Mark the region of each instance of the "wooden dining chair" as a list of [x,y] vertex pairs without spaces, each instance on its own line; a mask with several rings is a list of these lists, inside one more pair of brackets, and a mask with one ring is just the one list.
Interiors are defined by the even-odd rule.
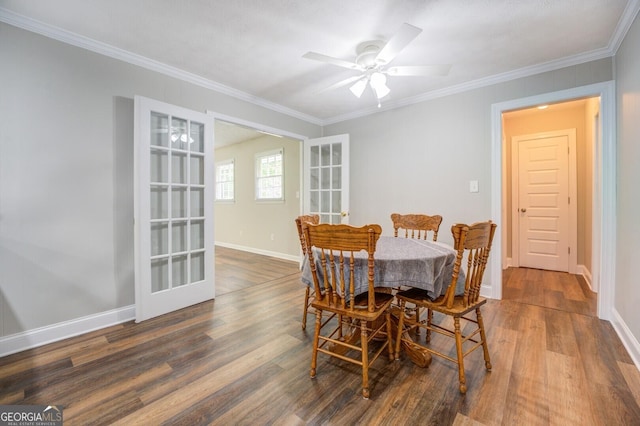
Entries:
[[[424,322],[416,321],[413,317],[401,314],[399,320],[395,354],[395,358],[399,360],[400,346],[402,342],[423,348],[435,355],[456,363],[458,367],[460,392],[464,394],[467,390],[464,367],[464,358],[479,347],[483,348],[486,370],[492,370],[484,325],[480,307],[486,303],[486,299],[480,296],[480,290],[496,227],[490,220],[470,225],[458,224],[451,227],[454,240],[454,247],[457,253],[451,280],[445,294],[432,301],[425,290],[414,288],[404,291],[398,292],[396,296],[400,304],[401,313],[405,310],[406,302],[420,307],[453,317],[453,329],[440,324],[435,324],[431,316]],[[452,358],[446,353],[433,347],[425,346],[404,337],[406,332],[414,328],[426,328],[426,345],[431,341],[431,331],[455,339],[457,358]],[[463,293],[456,296],[456,287],[463,258],[467,259],[464,270],[466,279]],[[476,325],[469,332],[462,334],[461,319]],[[466,314],[471,314],[475,311],[475,318]]]
[[[320,220],[319,215],[301,215],[296,218],[295,221],[301,246],[303,257],[307,254],[305,240],[302,229],[302,224],[306,222],[314,224],[318,224]],[[311,301],[315,295],[315,292],[308,286],[306,286],[305,293],[304,303],[303,308],[302,323],[302,329],[305,330],[306,328],[307,317]]]
[[[307,222],[302,225],[310,263],[311,275],[316,296],[312,302],[312,306],[316,311],[316,316],[310,374],[311,378],[316,378],[317,358],[318,352],[362,366],[362,396],[368,400],[370,394],[368,373],[369,367],[380,355],[387,348],[389,360],[394,360],[393,353],[390,307],[394,295],[388,293],[375,292],[374,273],[376,244],[382,232],[380,225],[368,225],[357,227],[341,224],[322,224],[314,225]],[[356,281],[359,277],[367,290],[356,295]],[[323,324],[323,313],[328,317]],[[377,339],[374,345],[370,345],[373,339]]]
[[436,242],[440,225],[442,221],[442,216],[438,215],[412,214],[404,214],[392,213],[391,218],[394,229],[394,236],[398,237],[398,230],[404,230],[404,236],[407,238],[427,239],[428,232],[432,232],[432,240]]

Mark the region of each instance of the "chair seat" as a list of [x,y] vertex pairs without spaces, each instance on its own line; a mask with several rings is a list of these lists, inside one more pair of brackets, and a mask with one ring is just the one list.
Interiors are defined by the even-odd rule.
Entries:
[[431,309],[435,311],[444,313],[456,316],[463,315],[486,303],[486,298],[480,297],[478,298],[477,302],[465,305],[463,296],[454,296],[453,304],[450,308],[445,305],[444,296],[441,296],[434,300],[430,299],[426,290],[415,288],[411,288],[411,289],[398,292],[395,296],[399,299],[403,299],[407,302],[415,304],[425,308]]
[[354,310],[349,309],[349,307],[341,308],[342,301],[339,295],[337,298],[337,302],[332,301],[332,303],[330,304],[321,299],[317,299],[312,302],[312,306],[316,309],[324,310],[338,314],[348,315],[351,317],[363,320],[372,321],[376,319],[388,309],[394,297],[393,294],[375,292],[375,308],[373,312],[368,312],[368,292],[364,292],[356,296],[354,302]]

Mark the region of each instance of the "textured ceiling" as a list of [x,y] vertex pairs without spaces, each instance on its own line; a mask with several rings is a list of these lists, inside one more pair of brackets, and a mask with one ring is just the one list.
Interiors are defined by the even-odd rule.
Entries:
[[323,124],[375,111],[377,103],[370,90],[359,99],[353,96],[347,87],[322,92],[324,88],[354,75],[355,71],[302,58],[303,53],[313,51],[350,61],[355,60],[355,48],[360,42],[376,39],[387,40],[406,22],[424,30],[393,60],[392,65],[452,64],[446,77],[389,77],[388,85],[392,93],[381,102],[384,109],[404,104],[421,97],[521,75],[541,70],[556,68],[612,55],[626,23],[637,13],[638,0],[356,0],[244,0],[240,1],[218,0],[0,0],[0,19],[10,23],[36,22],[45,34],[52,28],[77,35],[158,62],[199,77],[230,93]]

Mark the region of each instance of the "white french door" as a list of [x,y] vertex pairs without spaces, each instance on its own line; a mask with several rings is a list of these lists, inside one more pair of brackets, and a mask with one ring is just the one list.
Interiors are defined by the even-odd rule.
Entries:
[[215,294],[214,287],[214,271],[213,198],[214,183],[213,152],[213,118],[204,114],[143,97],[135,96],[135,157],[134,161],[135,193],[134,205],[135,215],[135,278],[136,322],[141,321],[213,298]]
[[349,223],[349,134],[342,134],[334,136],[305,140],[303,160],[304,168],[304,197],[303,208],[305,214],[319,214],[321,223],[330,223],[334,224]]

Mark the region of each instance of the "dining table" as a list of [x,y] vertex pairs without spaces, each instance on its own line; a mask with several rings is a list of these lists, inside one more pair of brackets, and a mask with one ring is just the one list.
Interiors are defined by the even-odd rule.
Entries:
[[[392,288],[409,287],[425,289],[430,298],[434,299],[445,293],[450,283],[456,256],[456,251],[448,244],[434,241],[386,236],[380,236],[377,242],[374,256],[375,260],[374,277],[375,286]],[[368,259],[365,250],[355,254],[355,260],[354,286],[356,295],[368,290]],[[308,259],[306,256],[303,262],[301,279],[304,284],[312,287],[313,283]],[[464,291],[464,275],[461,270],[456,285],[456,295]],[[318,267],[316,272],[323,274],[322,268]],[[316,255],[316,262],[320,261]]]
[[[447,243],[417,239],[386,236],[380,236],[376,244],[374,274],[375,286],[396,289],[403,287],[411,287],[425,289],[430,298],[435,299],[446,292],[451,280],[457,252]],[[355,295],[368,291],[368,254],[364,251],[355,254],[354,289]],[[403,345],[403,349],[414,363],[422,367],[428,366],[431,361],[431,354],[412,345]],[[304,258],[301,273],[301,281],[306,285],[313,287],[313,282],[308,257]],[[463,294],[465,285],[465,274],[460,270],[456,286],[456,294]],[[319,256],[314,256],[317,266],[318,279],[322,280],[324,272],[320,266]],[[402,314],[397,306],[392,309],[392,316],[396,318],[394,329],[396,329],[398,315]],[[359,333],[354,331],[351,337],[355,339],[359,338]]]

